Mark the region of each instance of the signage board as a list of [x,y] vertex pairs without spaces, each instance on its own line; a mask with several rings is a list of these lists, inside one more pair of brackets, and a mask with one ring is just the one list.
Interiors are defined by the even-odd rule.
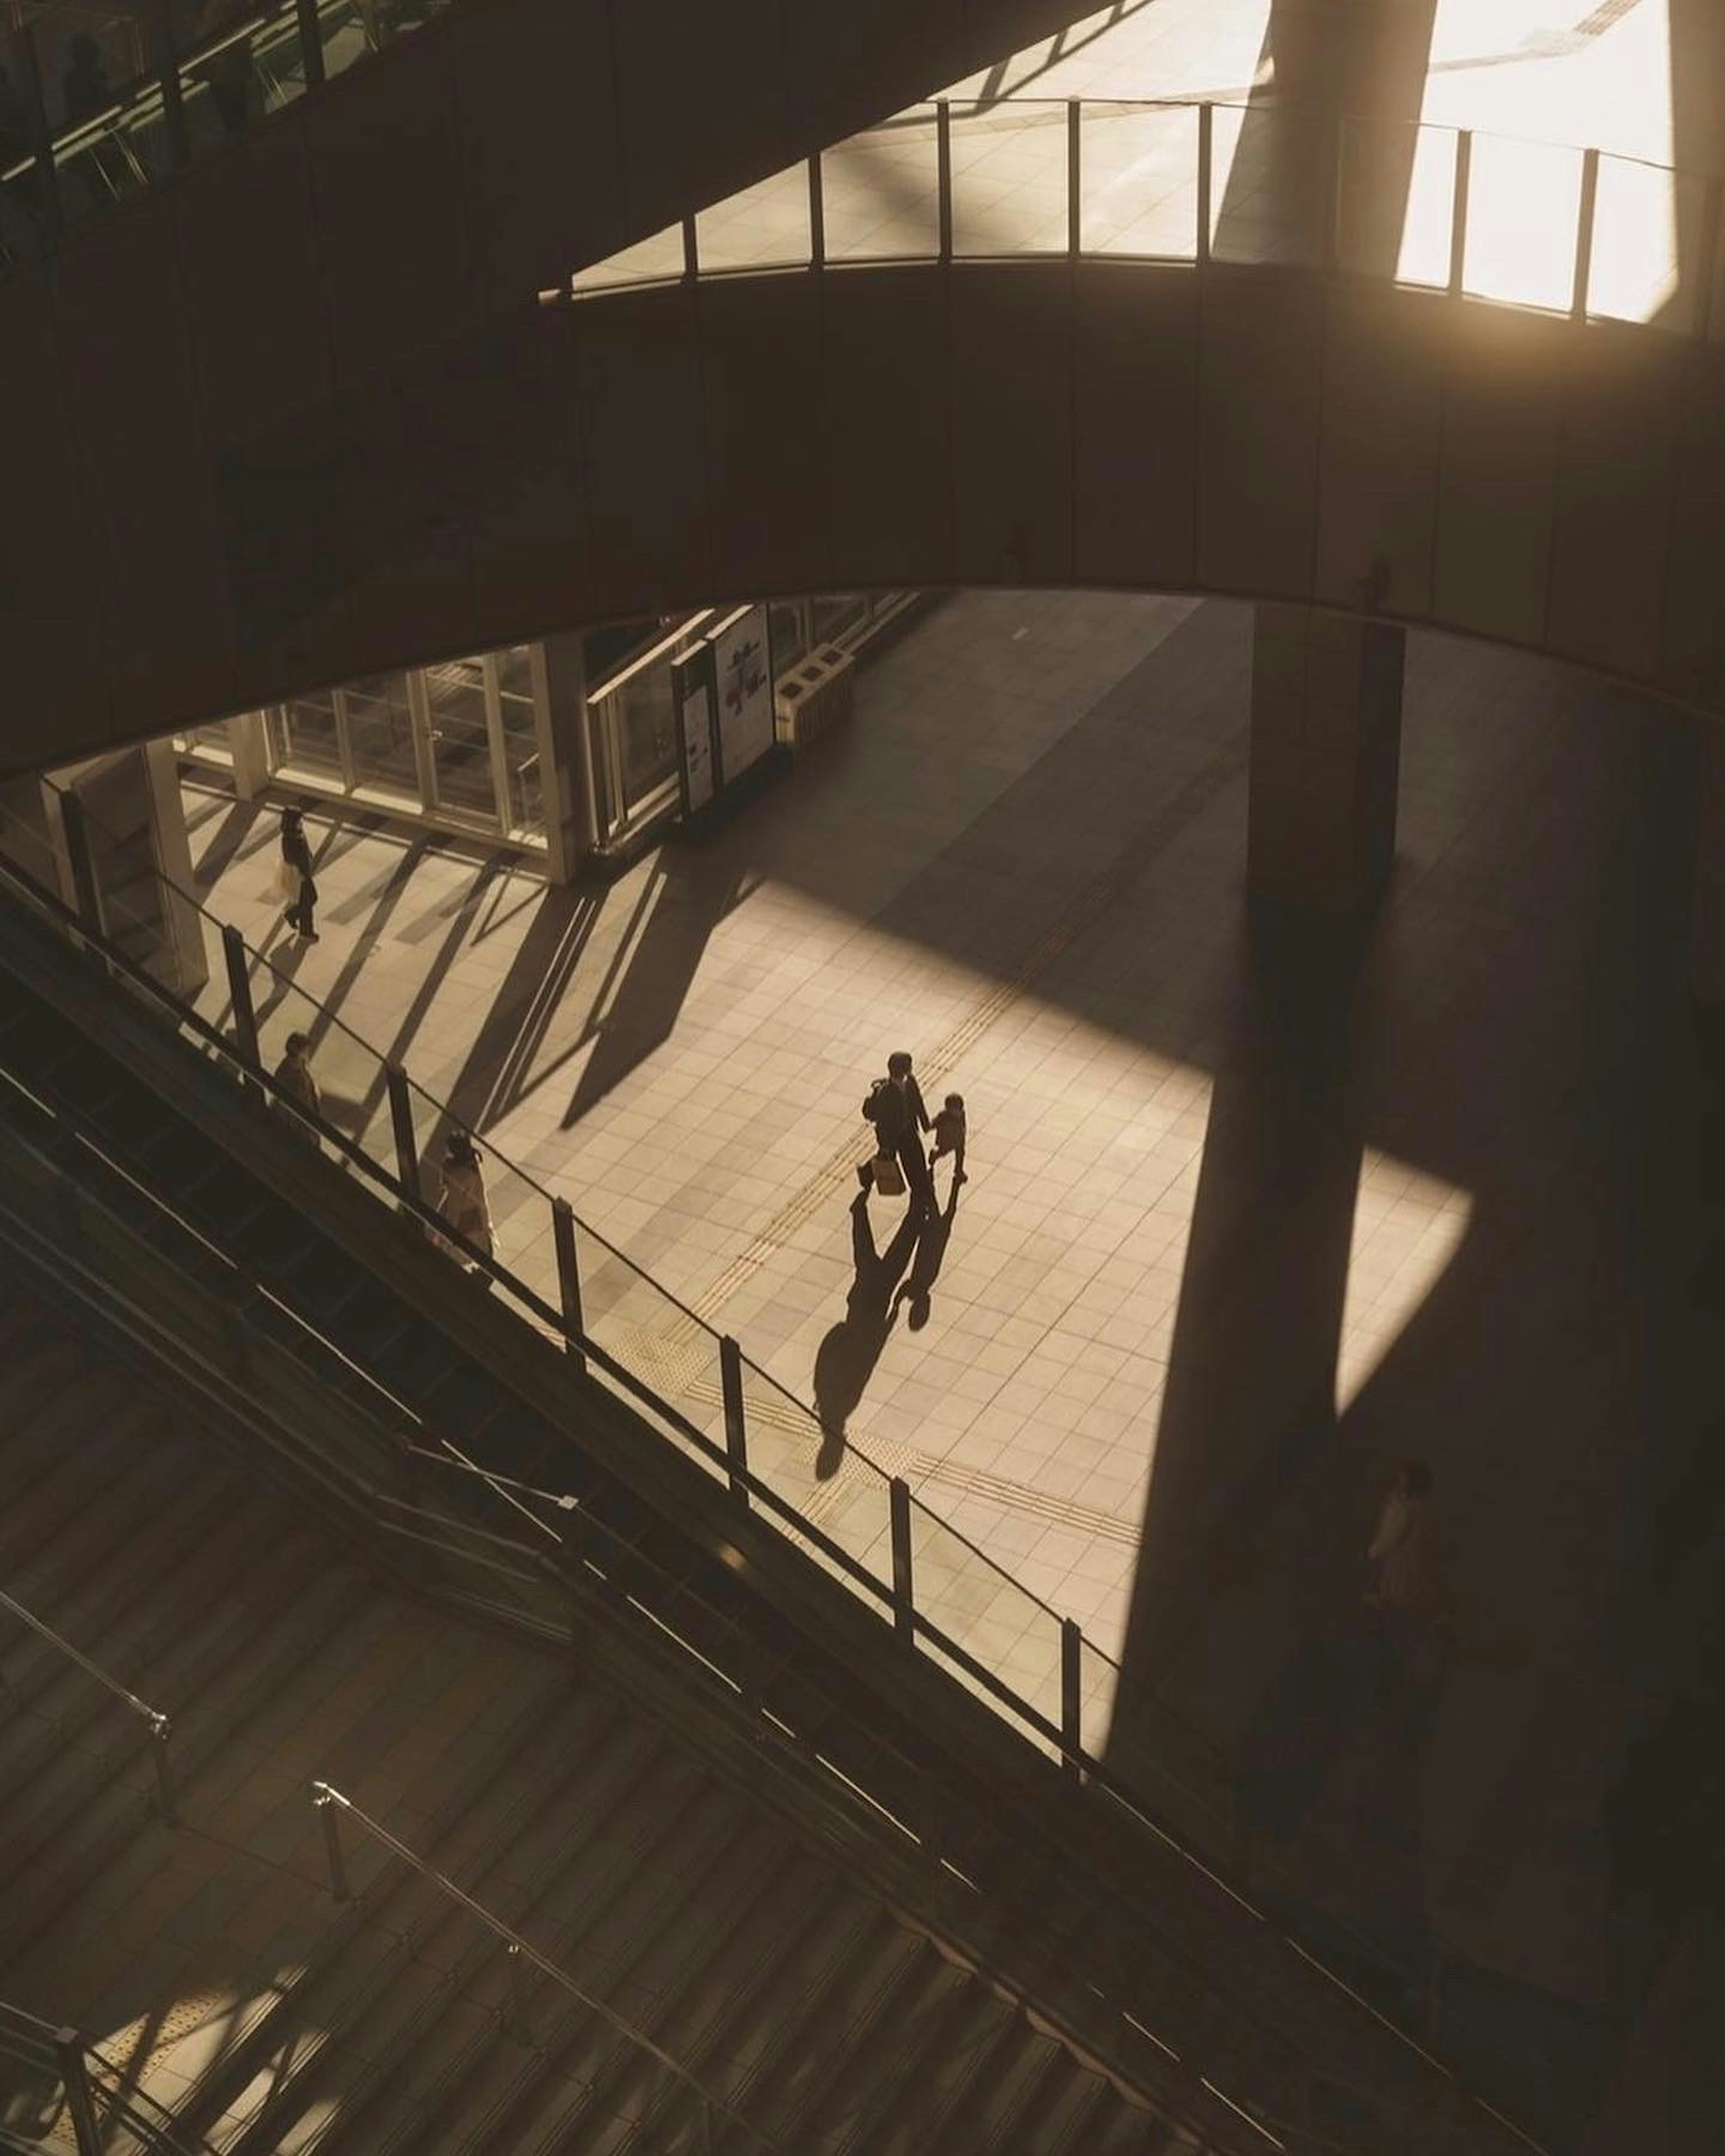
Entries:
[[713,685],[716,702],[719,767],[721,784],[730,784],[772,747],[775,739],[773,699],[768,615],[764,604],[739,611],[706,641],[713,656]]
[[672,665],[672,678],[679,747],[679,773],[682,808],[685,817],[693,815],[711,801],[717,789],[718,776],[716,767],[715,662],[712,645],[704,642]]

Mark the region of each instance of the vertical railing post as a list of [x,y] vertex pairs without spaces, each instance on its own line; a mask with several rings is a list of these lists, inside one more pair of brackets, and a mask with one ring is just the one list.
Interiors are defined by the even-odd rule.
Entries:
[[82,2039],[77,2030],[64,2027],[56,2030],[54,2041],[78,2156],[102,2156],[102,2140],[96,2117]]
[[950,262],[952,255],[952,182],[950,105],[944,98],[937,102],[938,258],[943,263]]
[[409,1197],[417,1200],[422,1197],[416,1137],[413,1126],[409,1084],[404,1070],[393,1064],[386,1066],[386,1079],[394,1139],[399,1183]]
[[1067,105],[1068,254],[1076,260],[1081,253],[1082,227],[1081,194],[1081,100],[1070,100]]
[[253,1068],[261,1067],[260,1047],[254,1009],[252,999],[246,947],[239,929],[232,924],[223,924],[221,933],[234,1035],[242,1057]]
[[553,1235],[558,1279],[561,1312],[565,1326],[565,1350],[580,1368],[586,1367],[583,1351],[584,1322],[574,1218],[569,1202],[558,1196],[552,1199]]
[[506,1947],[507,1984],[505,2025],[506,2031],[515,2041],[525,2046],[531,2042],[531,2031],[527,2020],[525,1962],[519,1944],[512,1941]]
[[1081,1779],[1082,1717],[1081,1712],[1082,1635],[1078,1622],[1066,1616],[1060,1620],[1060,1717],[1064,1772],[1075,1784]]
[[810,259],[812,267],[818,270],[825,267],[825,250],[824,188],[821,157],[819,151],[810,156],[808,163],[809,203]]
[[726,1441],[731,1493],[747,1508],[748,1503],[747,1425],[742,1375],[742,1361],[739,1344],[727,1334],[721,1338],[720,1351]]
[[164,125],[172,165],[177,170],[189,161],[189,140],[183,105],[182,85],[174,44],[170,0],[151,0],[151,18],[152,42],[155,47],[156,78],[162,100]]
[[294,0],[298,29],[302,71],[308,90],[321,85],[326,78],[317,0]]
[[903,1478],[895,1476],[890,1483],[890,1507],[894,1625],[896,1633],[908,1640],[914,1635],[914,1592],[909,1488]]
[[1460,295],[1465,287],[1466,231],[1469,212],[1472,131],[1462,129],[1456,133],[1448,290],[1452,295]]
[[1570,311],[1572,321],[1585,321],[1593,251],[1600,154],[1597,148],[1588,148],[1584,154],[1578,213],[1574,279]]
[[151,1722],[151,1744],[158,1813],[164,1824],[172,1825],[178,1822],[177,1795],[169,1749],[170,1725],[167,1717],[157,1714]]
[[1214,105],[1206,100],[1198,107],[1197,229],[1195,238],[1195,262],[1201,266],[1208,264],[1211,258],[1213,154],[1214,137]]
[[692,284],[697,280],[699,273],[698,238],[696,216],[691,212],[681,219],[685,280]]
[[76,792],[69,788],[59,793],[59,802],[77,912],[80,923],[94,935],[101,935],[104,928],[103,910],[83,804]]
[[327,1789],[322,1784],[312,1784],[313,1803],[320,1815],[332,1899],[339,1902],[349,1901],[352,1897],[340,1839],[336,1804]]

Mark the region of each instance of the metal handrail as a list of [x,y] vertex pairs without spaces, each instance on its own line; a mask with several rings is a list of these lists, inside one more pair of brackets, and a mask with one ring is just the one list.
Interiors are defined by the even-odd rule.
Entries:
[[[495,1495],[502,1496],[506,1494],[499,1485],[506,1482],[510,1484],[508,1496],[513,1510],[533,1521],[545,1532],[562,1543],[562,1537],[547,1522],[538,1519],[532,1508],[521,1502],[521,1495],[537,1498],[548,1509],[556,1512],[566,1512],[571,1502],[552,1492],[537,1490],[530,1485],[494,1475],[469,1460],[452,1446],[445,1446],[445,1454],[426,1452],[420,1454],[429,1464],[465,1471],[475,1479],[490,1485]],[[1276,1935],[1290,1946],[1333,1988],[1341,1991],[1365,2010],[1383,2025],[1389,2029],[1428,2064],[1442,2071],[1447,2071],[1420,2045],[1407,2036],[1405,2032],[1394,2026],[1352,1987],[1341,1980],[1295,1942],[1288,1940],[1277,1929]],[[1122,1789],[1108,1774],[1106,1769],[1084,1754],[1081,1754],[1085,1765],[1086,1779],[1094,1781],[1101,1790],[1153,1834],[1157,1835],[1178,1855],[1188,1856],[1142,1810],[1128,1793]],[[379,1523],[388,1532],[403,1533],[409,1539],[419,1539],[415,1528],[395,1527],[382,1517],[385,1505],[407,1512],[411,1517],[447,1527],[453,1526],[464,1535],[473,1532],[471,1524],[442,1514],[410,1507],[394,1506],[392,1501],[377,1499],[376,1493],[371,1493],[372,1511]],[[645,1612],[659,1635],[668,1638],[684,1652],[710,1669],[716,1667],[698,1645],[683,1637],[675,1626],[656,1616],[643,1604],[636,1604],[634,1595],[631,1591],[626,1599]],[[158,1210],[174,1219],[177,1224],[206,1248],[211,1247],[198,1231],[182,1221],[153,1193],[136,1183],[133,1178],[126,1177],[127,1183]],[[1511,2121],[1505,2119],[1490,2106],[1475,2097],[1481,2112],[1496,2118],[1529,2148],[1537,2150],[1537,2145]],[[892,1823],[894,1815],[875,1803],[861,1784],[852,1782],[850,1776],[840,1772],[840,1780],[861,1794],[865,1803]],[[1186,1968],[1187,1979],[1198,1991],[1212,1994],[1212,1988],[1207,1977],[1194,1966]],[[1417,2107],[1407,2106],[1404,2099],[1392,2099],[1381,2092],[1374,2092],[1371,2100],[1392,2112],[1406,2107],[1411,2112]],[[1177,1963],[1186,1965],[1188,1958],[1182,1948],[1174,1942],[1164,1942],[1160,1950],[1173,1957]],[[290,1310],[287,1314],[300,1328],[315,1338],[321,1339],[307,1321]],[[1261,1912],[1240,1902],[1240,1897],[1224,1888],[1245,1912],[1262,1922],[1267,1922]],[[794,1738],[794,1733],[762,1706],[762,1711],[768,1721],[786,1734]],[[948,1647],[936,1627],[930,1625],[926,1629],[937,1643]],[[824,1542],[817,1529],[811,1527],[803,1531],[810,1538]],[[1208,2080],[1205,2084],[1224,2102],[1231,2102]],[[1249,2022],[1256,2020],[1250,2010],[1233,2009],[1235,2013],[1244,2011]],[[94,1152],[99,1151],[80,1133],[80,1142]],[[721,1679],[735,1689],[735,1681],[719,1671]],[[471,1558],[472,1551],[464,1548],[461,1553],[464,1558]],[[49,1166],[59,1169],[59,1163],[49,1160]],[[602,1579],[607,1576],[597,1568],[593,1568]],[[920,1838],[911,1832],[911,1839],[914,1841]],[[602,1527],[600,1531],[608,1536],[610,1532]],[[824,1763],[816,1753],[817,1763]],[[1214,1880],[1214,1875],[1206,1872],[1206,1876]],[[1145,2025],[1139,2021],[1136,2025],[1142,2028]],[[901,1827],[901,1831],[911,1831]]]
[[[215,2156],[208,2143],[200,2137],[189,2145],[179,2121],[141,2088],[131,2087],[120,2070],[76,2028],[51,2024],[8,2001],[0,2000],[0,2052],[28,2066],[51,2066],[60,2077],[77,2156],[103,2156],[112,2145],[105,2128],[121,2123],[151,2156]],[[8,2047],[8,2036],[35,2048],[28,2056]],[[95,2094],[100,2089],[106,2118],[96,2117]]]
[[616,2032],[694,2092],[708,2109],[736,2124],[762,2150],[778,2151],[782,2145],[754,2126],[691,2070],[604,2001],[594,1995],[442,1871],[416,1853],[331,1784],[314,1779],[310,1790],[322,1827],[332,1896],[337,1902],[352,1900],[333,1806],[340,1809],[418,1873],[505,1943],[511,1961],[511,2015],[520,2025],[524,2011],[521,1967],[527,1963],[601,2018]]
[[[1289,1936],[1266,1908],[1223,1880],[1209,1861],[1155,1818],[1132,1789],[1087,1751],[1070,1728],[1055,1725],[918,1609],[897,1581],[884,1583],[743,1464],[728,1460],[723,1449],[625,1367],[617,1363],[495,1260],[475,1248],[470,1259],[548,1331],[578,1345],[582,1354],[729,1476],[732,1483],[794,1530],[794,1539],[813,1543],[894,1619],[907,1637],[922,1636],[942,1656],[975,1679],[1015,1720],[1046,1742],[1070,1774],[1096,1786],[1172,1855],[1224,1891],[1236,1907],[1301,1957],[1332,1987],[1389,2030],[1430,2066],[1446,2075],[1450,2071],[1422,2042],[1390,2020],[1352,1984]],[[13,862],[0,857],[0,880],[21,883],[75,939],[82,941],[145,998],[163,1006],[178,1026],[191,1028],[213,1052],[249,1083],[260,1084],[275,1101],[294,1105],[272,1073],[249,1063],[216,1028]],[[320,1124],[322,1139],[342,1152],[365,1178],[380,1186],[398,1209],[449,1232],[417,1192],[377,1163],[343,1132]],[[105,1156],[105,1149],[81,1132],[82,1142]],[[295,1311],[295,1320],[316,1336],[316,1328]]]
[[0,1604],[96,1681],[146,1725],[151,1739],[151,1756],[157,1783],[157,1801],[164,1818],[172,1820],[177,1813],[177,1798],[167,1745],[171,1726],[167,1714],[148,1705],[11,1594],[0,1590]]

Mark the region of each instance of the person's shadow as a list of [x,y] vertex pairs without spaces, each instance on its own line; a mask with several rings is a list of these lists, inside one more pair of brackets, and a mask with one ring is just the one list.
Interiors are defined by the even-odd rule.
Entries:
[[909,1273],[898,1285],[894,1300],[894,1313],[901,1303],[907,1303],[907,1327],[910,1331],[921,1331],[928,1322],[932,1291],[947,1251],[957,1211],[958,1187],[955,1178],[944,1211],[932,1207],[920,1219],[915,1255]]
[[865,1192],[852,1201],[851,1214],[855,1277],[848,1292],[846,1314],[823,1338],[816,1353],[813,1383],[822,1437],[815,1468],[818,1479],[827,1480],[837,1472],[844,1455],[846,1424],[860,1399],[896,1322],[900,1299],[896,1294],[919,1240],[934,1224],[934,1215],[919,1215],[913,1206],[907,1213],[884,1250],[876,1251]]

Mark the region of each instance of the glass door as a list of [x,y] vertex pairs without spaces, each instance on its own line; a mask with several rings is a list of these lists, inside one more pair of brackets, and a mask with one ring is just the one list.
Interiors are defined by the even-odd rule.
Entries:
[[422,797],[407,677],[400,673],[362,677],[336,692],[337,709],[345,723],[355,784],[388,793],[418,805]]
[[494,776],[484,660],[474,657],[424,669],[434,795],[431,803],[446,815],[495,829],[501,827]]

